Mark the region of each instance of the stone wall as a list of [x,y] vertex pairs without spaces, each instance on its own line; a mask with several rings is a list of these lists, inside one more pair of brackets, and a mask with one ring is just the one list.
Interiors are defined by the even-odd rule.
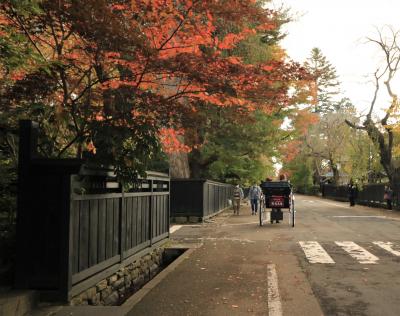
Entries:
[[161,269],[163,261],[164,248],[157,248],[150,254],[146,255],[116,272],[107,278],[99,282],[94,286],[74,297],[71,301],[71,305],[118,305],[131,295],[140,289],[145,284],[153,278]]

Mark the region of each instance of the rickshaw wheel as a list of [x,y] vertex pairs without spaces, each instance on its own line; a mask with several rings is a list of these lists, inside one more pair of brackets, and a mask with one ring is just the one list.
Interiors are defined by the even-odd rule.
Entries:
[[292,215],[292,227],[296,226],[295,225],[295,211],[294,204],[294,200],[292,199],[291,203],[292,203],[291,207]]

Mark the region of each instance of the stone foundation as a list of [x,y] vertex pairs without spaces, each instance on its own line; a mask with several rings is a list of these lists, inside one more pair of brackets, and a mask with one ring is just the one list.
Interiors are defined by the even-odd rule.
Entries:
[[171,220],[172,223],[180,224],[191,223],[198,223],[203,221],[204,220],[200,217],[194,216],[180,216],[178,217],[172,217]]
[[94,286],[72,298],[71,305],[75,306],[80,305],[118,305],[122,302],[129,296],[136,292],[155,276],[160,271],[163,260],[164,248],[157,248],[151,253],[126,266],[107,278],[99,282]]

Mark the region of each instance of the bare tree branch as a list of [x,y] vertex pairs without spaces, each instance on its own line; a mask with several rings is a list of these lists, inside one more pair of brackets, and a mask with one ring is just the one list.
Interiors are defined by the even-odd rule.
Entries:
[[379,81],[383,74],[382,75],[378,75],[379,71],[379,69],[377,69],[374,74],[375,82],[375,89],[373,98],[371,102],[370,109],[367,115],[367,118],[370,118],[372,114],[377,98],[378,93],[380,88]]
[[366,130],[366,127],[364,126],[360,126],[355,124],[351,122],[346,119],[345,118],[345,123],[349,126],[355,129],[362,130]]

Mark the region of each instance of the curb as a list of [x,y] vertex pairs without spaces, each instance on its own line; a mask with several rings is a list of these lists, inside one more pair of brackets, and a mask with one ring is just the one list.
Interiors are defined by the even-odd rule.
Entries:
[[29,316],[85,316],[107,316],[111,315],[116,316],[126,316],[134,306],[138,303],[154,288],[171,272],[173,271],[196,250],[204,245],[200,243],[193,244],[181,243],[178,244],[171,244],[166,248],[177,249],[189,249],[181,255],[139,290],[130,297],[120,306],[53,306],[41,308],[32,312]]
[[[191,254],[196,250],[202,246],[202,244],[198,247],[190,248],[169,265],[150,281],[145,285],[137,292],[134,294],[121,305],[120,308],[123,309],[123,314],[125,315],[138,303],[154,288],[171,272],[175,270],[184,260],[188,259]],[[174,249],[179,248],[186,248],[184,247],[169,247]]]

